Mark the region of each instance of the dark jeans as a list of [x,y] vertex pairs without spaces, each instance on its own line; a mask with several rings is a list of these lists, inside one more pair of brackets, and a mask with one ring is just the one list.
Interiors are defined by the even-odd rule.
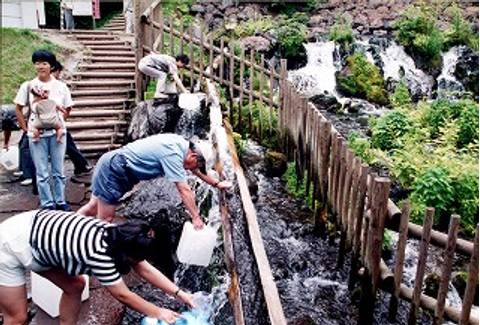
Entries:
[[[36,176],[35,167],[30,153],[28,139],[26,132],[21,137],[19,144],[19,170],[23,172],[23,178],[32,178],[34,186],[35,187]],[[79,173],[83,172],[87,170],[88,162],[76,146],[71,134],[67,131],[66,138],[66,153],[69,157],[74,165],[74,169],[75,173]]]

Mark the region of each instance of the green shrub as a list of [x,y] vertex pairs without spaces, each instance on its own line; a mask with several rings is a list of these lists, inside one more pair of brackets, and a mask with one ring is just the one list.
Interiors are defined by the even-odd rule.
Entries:
[[475,230],[475,226],[478,222],[479,208],[479,199],[478,194],[479,186],[478,177],[479,177],[478,172],[471,172],[463,173],[458,177],[454,179],[452,183],[454,195],[452,211],[460,215],[463,232],[468,236],[473,237]]
[[[270,149],[277,149],[279,144],[278,141],[277,130],[278,118],[276,111],[270,112],[269,106],[257,100],[253,102],[251,109],[248,103],[244,103],[242,106],[242,128],[239,132],[245,133],[259,141],[264,146]],[[250,118],[250,109],[251,111],[252,128],[250,130],[249,127],[248,122]],[[269,131],[269,118],[272,122],[272,129]],[[264,137],[260,138],[260,130],[263,126],[262,132]]]
[[307,31],[306,25],[305,25],[294,20],[287,20],[275,29],[275,33],[278,40],[281,56],[286,58],[298,56],[298,53],[303,52],[303,43],[306,41]]
[[473,31],[473,27],[463,18],[461,10],[457,7],[451,7],[451,16],[452,16],[450,25],[444,33],[445,40],[444,47],[446,49],[453,46],[460,45],[465,45],[470,47],[478,51],[479,46],[478,39],[478,34]]
[[382,249],[384,251],[388,250],[392,250],[394,245],[394,240],[393,238],[392,231],[385,229],[384,232],[383,236]]
[[274,28],[275,25],[273,19],[270,17],[263,17],[259,19],[255,19],[251,18],[245,22],[237,25],[234,30],[234,35],[239,38],[244,37],[252,36],[258,33],[262,33]]
[[386,114],[377,120],[372,125],[372,143],[373,147],[388,151],[392,149],[401,147],[401,137],[410,131],[411,123],[407,115],[400,111],[394,111]]
[[338,17],[336,22],[331,28],[329,34],[329,39],[341,45],[347,46],[353,43],[354,39],[354,35],[351,23],[351,19],[346,16],[347,15],[343,15]]
[[386,90],[384,88],[384,81],[382,76],[378,67],[368,61],[364,54],[358,53],[347,58],[348,65],[346,74],[344,73],[337,74],[337,80],[339,89],[347,95],[363,98],[381,105],[384,105],[388,104],[388,98]]
[[358,132],[351,132],[347,139],[348,146],[356,155],[362,159],[362,161],[370,165],[372,165],[377,162],[377,160],[372,148],[369,140],[360,136]]
[[437,25],[437,15],[431,6],[421,5],[423,6],[412,6],[408,8],[398,20],[394,23],[394,27],[396,30],[396,38],[401,45],[405,46],[407,50],[426,58],[432,66],[441,63],[441,53],[443,46],[443,36]]
[[393,105],[395,107],[400,107],[404,106],[409,105],[412,103],[409,90],[405,82],[401,81],[396,85],[394,93],[390,96],[390,101]]
[[299,179],[296,172],[295,162],[289,162],[288,165],[287,171],[283,174],[282,179],[286,184],[286,188],[288,193],[298,199],[303,199],[310,207],[313,199],[312,190],[307,198],[306,191],[306,187],[307,183],[306,181],[306,177]]
[[457,121],[459,126],[458,138],[457,147],[462,148],[466,146],[471,143],[478,143],[479,133],[479,108],[478,104],[470,100],[465,100],[461,102],[462,108],[460,115]]

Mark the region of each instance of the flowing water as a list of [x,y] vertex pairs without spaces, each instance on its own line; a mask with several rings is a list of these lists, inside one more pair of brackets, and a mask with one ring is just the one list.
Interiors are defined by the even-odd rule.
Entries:
[[437,80],[438,88],[437,93],[438,97],[447,97],[452,96],[452,92],[461,92],[465,90],[463,86],[457,79],[454,75],[454,73],[462,47],[456,46],[451,48],[448,52],[444,53],[442,60],[442,71]]

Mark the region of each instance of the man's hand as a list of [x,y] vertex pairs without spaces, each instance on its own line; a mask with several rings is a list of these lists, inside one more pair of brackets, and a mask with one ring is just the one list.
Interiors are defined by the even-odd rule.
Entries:
[[203,222],[201,217],[195,217],[197,218],[192,218],[192,222],[194,227],[196,230],[200,230],[203,229],[204,225],[204,222]]
[[226,180],[224,181],[219,182],[216,186],[218,189],[224,190],[229,189],[233,187],[233,184],[229,181]]
[[172,324],[176,322],[177,319],[181,317],[182,316],[178,313],[168,309],[163,308],[159,308],[159,310],[155,318],[162,320],[168,323],[168,324]]
[[177,296],[179,300],[186,304],[188,307],[192,309],[196,307],[196,306],[193,301],[193,295],[186,292],[182,290],[181,289]]

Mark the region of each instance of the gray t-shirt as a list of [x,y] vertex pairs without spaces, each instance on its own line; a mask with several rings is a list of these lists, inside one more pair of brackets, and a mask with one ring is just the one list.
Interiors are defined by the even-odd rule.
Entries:
[[121,152],[127,160],[127,165],[134,175],[140,180],[146,180],[158,177],[164,177],[173,182],[186,182],[186,172],[183,164],[189,148],[189,142],[179,135],[166,133],[150,136],[130,143],[121,149]]
[[157,54],[153,53],[146,56],[142,59],[146,65],[169,74],[174,74],[178,73],[178,70],[176,64],[176,60],[174,57],[167,55],[161,54]]

